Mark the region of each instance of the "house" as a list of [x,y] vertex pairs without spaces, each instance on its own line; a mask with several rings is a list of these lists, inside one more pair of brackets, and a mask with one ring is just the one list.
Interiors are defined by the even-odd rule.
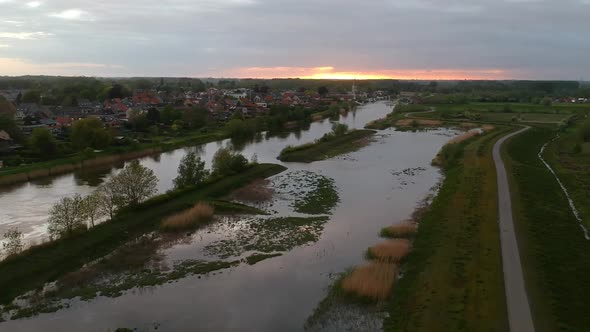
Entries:
[[5,152],[9,150],[12,143],[12,139],[9,134],[5,131],[4,130],[0,130],[0,152]]

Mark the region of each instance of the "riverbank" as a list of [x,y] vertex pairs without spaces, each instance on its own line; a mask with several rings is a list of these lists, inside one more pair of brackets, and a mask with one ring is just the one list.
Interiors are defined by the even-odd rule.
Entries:
[[287,147],[281,151],[278,159],[284,162],[300,162],[309,163],[334,157],[341,154],[352,152],[365,145],[368,138],[376,133],[376,131],[370,130],[354,130],[343,135],[331,137],[325,140],[320,139],[315,142],[293,147]]
[[[197,201],[211,201],[222,197],[256,179],[268,177],[280,173],[287,168],[273,164],[258,164],[239,174],[214,180],[200,187],[157,196],[134,208],[122,210],[113,220],[99,224],[88,231],[31,248],[18,255],[0,262],[0,294],[0,303],[8,303],[18,296],[28,291],[39,288],[63,275],[68,272],[74,271],[86,264],[106,255],[127,242],[159,227],[162,219],[167,216],[189,208]],[[230,211],[241,210],[238,206],[232,205]],[[224,209],[223,205],[217,204],[218,211]],[[251,208],[246,208],[246,212],[252,212]]]
[[2,169],[0,171],[0,186],[10,185],[42,178],[69,173],[77,170],[96,167],[118,163],[148,156],[176,149],[183,146],[190,145],[198,145],[228,138],[229,136],[224,130],[216,130],[211,132],[194,134],[182,137],[159,143],[142,144],[135,147],[129,147],[122,149],[125,151],[112,150],[89,154],[79,153],[76,156],[64,158],[22,166]]
[[511,128],[502,128],[461,143],[453,144],[455,153],[441,154],[446,156],[441,162],[445,175],[445,179],[438,194],[420,220],[412,251],[408,257],[400,279],[395,287],[388,307],[389,315],[384,322],[384,331],[430,331],[437,330],[460,331],[508,330],[498,224],[496,173],[491,152],[495,141],[509,132]]
[[[541,147],[555,137],[556,131],[544,128],[533,128],[509,141],[503,153],[511,183],[511,193],[513,204],[513,212],[524,271],[528,295],[536,330],[541,332],[558,330],[581,331],[590,326],[590,317],[588,313],[590,293],[590,285],[587,281],[587,277],[590,273],[590,241],[585,239],[584,234],[570,208],[567,198],[554,177],[538,157]],[[583,167],[574,167],[576,176],[571,173],[561,172],[561,168],[575,166],[564,161],[572,161],[569,156],[557,156],[554,149],[563,143],[558,141],[551,144],[544,156],[568,188],[574,190],[583,190],[583,184],[588,182],[588,176]],[[585,201],[574,196],[574,200],[578,207],[583,205]],[[566,143],[570,129],[564,135]],[[574,180],[576,185],[568,186]]]

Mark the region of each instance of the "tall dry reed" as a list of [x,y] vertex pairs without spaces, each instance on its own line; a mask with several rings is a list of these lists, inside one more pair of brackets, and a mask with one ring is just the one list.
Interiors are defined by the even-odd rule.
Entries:
[[405,239],[390,239],[392,240],[387,240],[371,247],[368,250],[368,256],[375,259],[380,260],[394,262],[399,262],[408,255],[411,249],[411,244],[409,240]]
[[390,295],[394,285],[398,269],[397,265],[395,263],[385,262],[371,262],[367,264],[356,268],[351,273],[343,279],[341,288],[346,292],[357,295],[358,296],[380,301],[385,300]]
[[199,202],[193,207],[189,209],[174,215],[170,216],[163,220],[161,225],[161,229],[165,231],[180,231],[189,229],[194,228],[196,225],[210,221],[214,213],[214,208],[210,205],[206,203]]
[[395,238],[402,237],[409,237],[415,235],[417,232],[417,224],[412,220],[405,220],[401,222],[401,223],[387,227],[382,230],[381,235],[385,237]]

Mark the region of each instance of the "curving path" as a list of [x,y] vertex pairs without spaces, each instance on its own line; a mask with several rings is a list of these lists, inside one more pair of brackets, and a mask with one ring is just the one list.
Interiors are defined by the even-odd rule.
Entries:
[[518,131],[505,136],[498,140],[494,146],[493,151],[493,157],[497,174],[499,220],[501,247],[505,288],[509,325],[511,332],[530,332],[534,331],[534,327],[524,282],[523,274],[513,220],[511,202],[510,189],[505,167],[500,152],[503,143],[508,139],[529,129],[531,127],[526,127]]

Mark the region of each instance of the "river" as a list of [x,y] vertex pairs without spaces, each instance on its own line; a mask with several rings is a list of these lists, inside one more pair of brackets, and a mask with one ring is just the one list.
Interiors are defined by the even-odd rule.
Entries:
[[[252,331],[301,331],[306,320],[325,296],[336,275],[363,262],[367,247],[378,242],[380,229],[408,218],[419,203],[434,191],[442,176],[438,169],[430,165],[431,160],[456,131],[443,129],[415,132],[401,132],[389,129],[380,131],[372,143],[354,153],[310,164],[287,163],[289,170],[274,177],[273,181],[298,172],[313,172],[333,179],[340,196],[340,202],[333,211],[317,242],[295,248],[279,257],[265,260],[254,265],[243,264],[203,278],[188,277],[164,285],[132,290],[117,298],[99,297],[88,302],[74,300],[70,308],[22,320],[0,323],[0,330],[21,331],[70,330],[111,331],[119,327],[138,328],[141,332],[156,329],[168,331],[184,330],[215,331],[239,330]],[[29,238],[39,238],[43,236],[48,209],[58,198],[75,193],[88,193],[100,182],[88,175],[70,174],[41,183],[28,183],[0,194],[0,210],[10,212],[0,217],[1,227],[17,225],[27,231]],[[241,151],[248,157],[257,154],[259,161],[277,163],[276,157],[284,146],[310,142],[331,130],[331,123],[326,120],[312,124],[308,130],[282,138],[274,137],[246,145]],[[218,225],[212,225],[196,232],[190,241],[164,250],[164,255],[170,260],[200,257],[210,235],[229,231]],[[180,160],[188,149],[179,149],[153,158],[142,158],[142,164],[153,169],[160,180],[159,187],[160,193],[170,188]],[[368,122],[384,116],[392,110],[384,102],[363,106],[339,120],[353,128],[362,128]],[[197,149],[209,165],[212,154],[227,141],[205,144]],[[114,168],[92,175],[103,180],[118,170]],[[326,330],[340,331],[346,329],[337,322]],[[282,210],[279,198],[270,209]],[[374,326],[367,330],[380,329],[380,319],[376,318]]]

